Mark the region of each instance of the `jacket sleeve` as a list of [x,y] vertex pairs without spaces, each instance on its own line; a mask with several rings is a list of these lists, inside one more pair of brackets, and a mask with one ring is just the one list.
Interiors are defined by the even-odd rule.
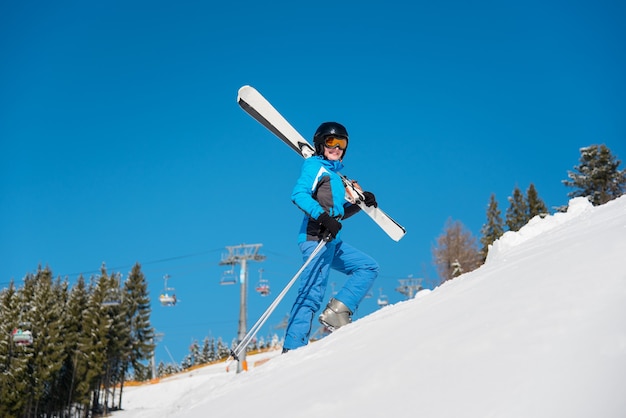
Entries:
[[325,173],[325,169],[321,165],[317,164],[311,159],[307,159],[303,165],[301,173],[292,192],[291,198],[292,202],[313,219],[317,219],[324,211],[322,207],[314,197],[317,188]]
[[344,214],[342,219],[347,219],[360,211],[361,211],[361,209],[358,205],[347,202],[344,205]]

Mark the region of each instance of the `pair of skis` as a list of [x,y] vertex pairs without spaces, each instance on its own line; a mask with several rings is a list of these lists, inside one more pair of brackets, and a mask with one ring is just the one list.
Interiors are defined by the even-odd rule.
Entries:
[[[315,151],[313,147],[257,90],[250,86],[244,86],[239,89],[237,101],[243,110],[264,126],[302,157],[306,159],[314,155]],[[351,203],[355,203],[387,233],[393,240],[398,241],[405,235],[407,230],[379,208],[365,205],[363,192],[356,182],[339,173],[350,196]]]

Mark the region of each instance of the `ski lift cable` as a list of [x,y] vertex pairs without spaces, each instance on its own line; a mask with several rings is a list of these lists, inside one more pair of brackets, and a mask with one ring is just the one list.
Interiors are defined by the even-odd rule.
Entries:
[[[169,257],[142,262],[138,262],[143,266],[161,263],[177,260],[195,257],[208,254],[223,251],[219,248],[206,251],[199,252],[176,256]],[[66,274],[61,274],[60,277],[70,277],[89,274],[95,274],[100,273],[100,269],[95,270],[85,271]],[[119,270],[127,268],[132,268],[135,264],[136,263],[129,264],[112,267],[107,267],[107,269],[112,271]]]

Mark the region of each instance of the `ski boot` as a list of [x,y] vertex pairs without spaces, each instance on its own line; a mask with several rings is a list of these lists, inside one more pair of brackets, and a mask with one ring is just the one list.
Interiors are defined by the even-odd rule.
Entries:
[[351,323],[352,318],[352,313],[345,304],[338,300],[333,298],[332,297],[327,306],[319,317],[319,322],[332,332],[345,325]]

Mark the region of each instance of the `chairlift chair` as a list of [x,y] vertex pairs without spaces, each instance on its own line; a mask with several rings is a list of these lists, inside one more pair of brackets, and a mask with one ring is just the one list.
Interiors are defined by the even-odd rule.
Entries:
[[15,328],[12,333],[12,338],[15,345],[22,346],[28,346],[33,344],[33,338],[32,331],[28,330],[25,330],[21,328]]
[[174,294],[175,289],[167,286],[167,280],[169,279],[169,275],[166,274],[164,277],[164,289],[159,297],[160,303],[161,301],[162,306],[173,306],[177,304],[177,299],[175,293]]
[[382,288],[379,289],[380,293],[380,294],[377,300],[377,305],[378,303],[379,307],[383,307],[389,304],[388,297],[382,293]]
[[258,284],[255,290],[262,296],[266,296],[270,294],[270,288],[268,280],[262,279],[260,279]]
[[266,296],[270,294],[270,289],[269,282],[267,279],[263,279],[262,277],[263,269],[259,269],[259,281],[257,286],[255,290],[262,296]]
[[162,293],[159,297],[160,301],[163,306],[173,306],[175,305],[177,301],[176,296],[175,294],[170,295],[169,293]]
[[221,285],[232,285],[237,283],[237,278],[235,274],[234,265],[232,265],[230,269],[223,272],[220,282]]
[[31,309],[29,304],[22,306],[20,314],[19,319],[18,327],[11,332],[11,336],[14,344],[18,346],[29,346],[33,344],[32,324],[29,321],[22,319],[24,313]]

